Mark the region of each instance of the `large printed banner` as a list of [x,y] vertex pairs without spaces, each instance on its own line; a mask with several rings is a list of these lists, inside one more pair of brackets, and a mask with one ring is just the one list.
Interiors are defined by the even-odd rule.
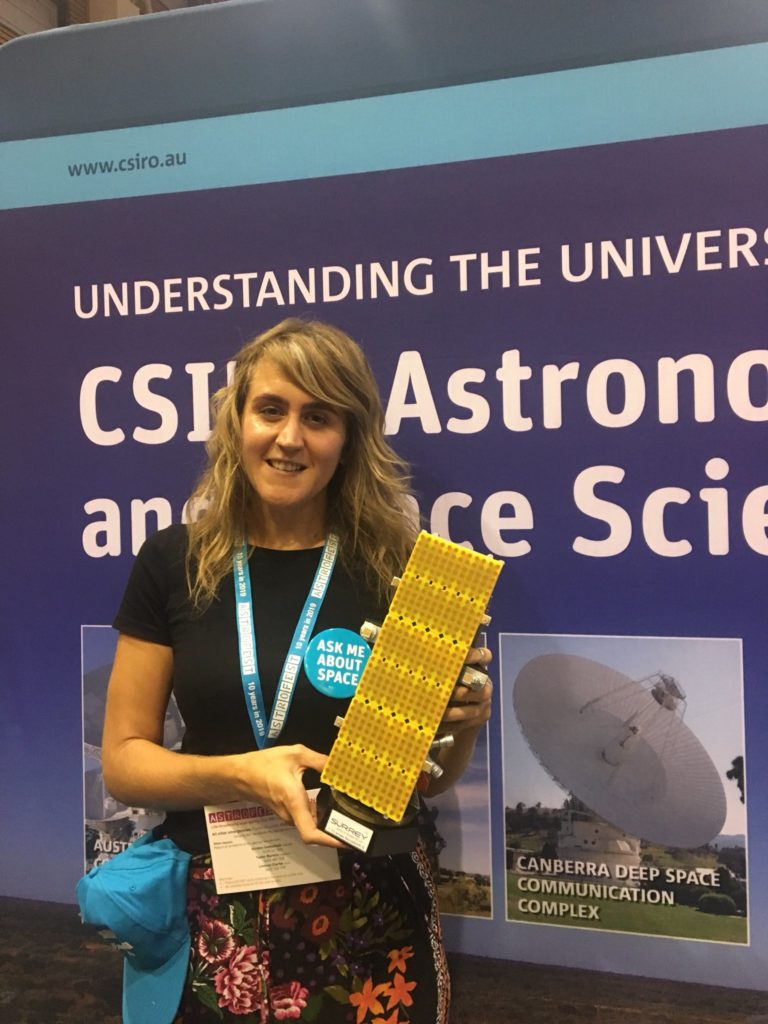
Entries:
[[[768,643],[763,589],[768,555],[768,345],[766,323],[768,129],[753,121],[677,128],[589,145],[586,139],[456,159],[414,158],[411,166],[340,167],[221,187],[152,189],[153,166],[135,149],[145,195],[9,202],[0,216],[3,274],[5,500],[2,511],[12,586],[4,595],[7,754],[11,768],[7,805],[15,852],[3,874],[8,894],[67,900],[83,863],[82,756],[85,742],[86,853],[91,860],[113,852],[145,823],[141,809],[119,809],[100,788],[98,722],[114,637],[108,628],[135,553],[148,532],[183,518],[209,427],[208,402],[241,342],[290,314],[334,321],[362,343],[381,385],[391,443],[412,462],[419,510],[432,531],[506,559],[487,640],[495,653],[496,713],[466,783],[434,808],[443,851],[447,938],[452,948],[518,959],[762,989],[768,961],[768,798],[765,794]],[[100,189],[112,171],[73,160],[70,139],[66,158]],[[182,145],[161,146],[157,127],[151,144],[181,168]],[[170,744],[181,726],[169,717]]]

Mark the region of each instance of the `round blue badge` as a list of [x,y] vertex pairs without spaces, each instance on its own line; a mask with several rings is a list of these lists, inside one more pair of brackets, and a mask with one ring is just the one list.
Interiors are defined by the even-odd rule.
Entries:
[[368,643],[358,634],[346,628],[332,628],[321,632],[311,640],[304,658],[304,670],[312,685],[323,694],[336,698],[348,698],[353,696],[358,683],[371,652]]

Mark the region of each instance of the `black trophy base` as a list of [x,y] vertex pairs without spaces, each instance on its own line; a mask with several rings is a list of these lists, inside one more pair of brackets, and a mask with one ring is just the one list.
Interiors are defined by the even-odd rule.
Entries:
[[373,857],[412,852],[416,848],[419,836],[418,822],[419,800],[415,791],[401,821],[396,823],[361,803],[336,790],[323,786],[318,794],[317,803],[318,826],[328,834]]

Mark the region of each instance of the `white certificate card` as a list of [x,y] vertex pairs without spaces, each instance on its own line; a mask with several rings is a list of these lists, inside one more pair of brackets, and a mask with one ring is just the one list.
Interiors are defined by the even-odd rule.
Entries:
[[294,825],[284,822],[268,808],[247,802],[237,802],[221,805],[207,805],[204,809],[217,892],[221,894],[282,887],[336,879],[340,877],[338,854],[334,848],[315,845],[305,845]]

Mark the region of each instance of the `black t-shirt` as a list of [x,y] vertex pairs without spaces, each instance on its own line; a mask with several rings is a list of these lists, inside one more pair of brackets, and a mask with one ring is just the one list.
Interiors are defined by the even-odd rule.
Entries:
[[[172,647],[174,661],[173,690],[186,727],[182,752],[207,755],[240,753],[256,749],[240,676],[233,576],[231,572],[222,580],[215,600],[201,613],[189,601],[185,567],[187,534],[185,526],[172,526],[149,537],[138,554],[114,626],[119,632]],[[249,559],[258,663],[266,709],[270,713],[282,667],[323,549],[276,550],[256,548]],[[349,700],[330,698],[313,687],[301,668],[288,717],[278,742],[282,744],[302,743],[322,753],[328,753],[336,737],[335,717],[344,714]],[[337,626],[358,631],[364,620],[382,621],[384,613],[366,587],[349,575],[339,557],[312,634]],[[205,827],[200,812],[170,812],[164,831],[183,848],[197,850],[205,847]],[[317,774],[307,771],[304,782],[309,788],[317,784]]]

